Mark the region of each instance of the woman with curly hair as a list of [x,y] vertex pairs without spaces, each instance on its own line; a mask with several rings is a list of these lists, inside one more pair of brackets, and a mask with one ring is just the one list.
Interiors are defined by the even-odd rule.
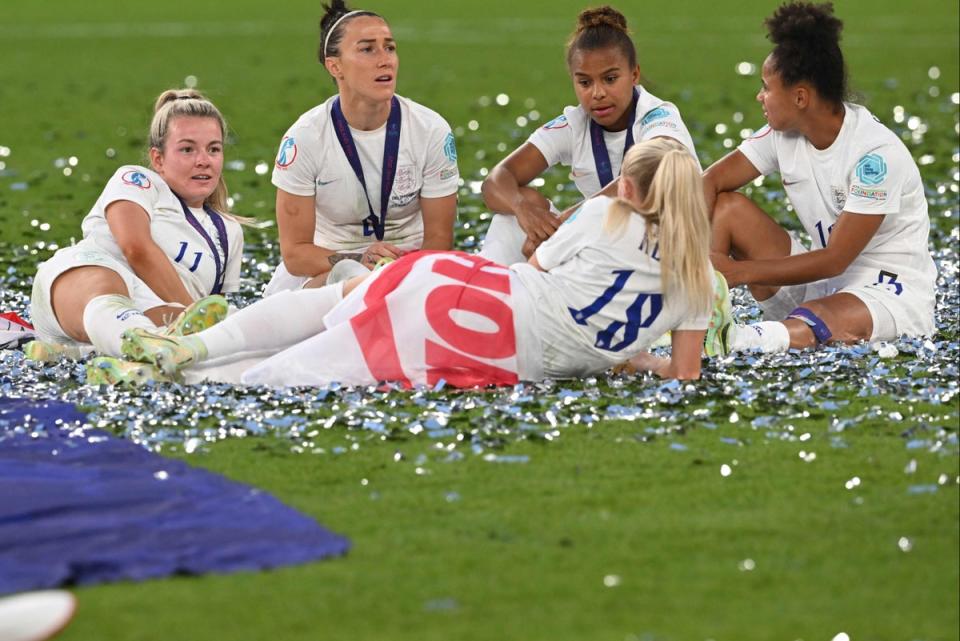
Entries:
[[[705,196],[712,215],[712,260],[731,286],[746,285],[763,310],[765,321],[746,326],[733,324],[729,318],[708,332],[707,353],[714,354],[755,347],[770,352],[809,347],[828,342],[882,341],[904,334],[914,336],[933,334],[936,269],[928,248],[929,220],[920,172],[902,141],[863,106],[847,101],[847,73],[840,45],[841,21],[834,16],[831,3],[790,2],[781,6],[765,21],[774,48],[762,65],[762,86],[757,96],[768,124],[705,172]],[[813,245],[808,250],[737,189],[760,176],[779,172],[786,193]]]

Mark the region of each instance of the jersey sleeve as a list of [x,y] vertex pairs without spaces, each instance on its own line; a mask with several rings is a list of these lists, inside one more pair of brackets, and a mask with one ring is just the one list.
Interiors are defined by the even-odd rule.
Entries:
[[634,139],[638,142],[658,137],[668,137],[676,140],[685,146],[696,158],[696,152],[689,132],[681,117],[678,109],[671,104],[664,104],[650,110],[634,123]]
[[538,262],[542,269],[549,271],[574,257],[581,250],[592,243],[594,235],[598,229],[602,229],[604,212],[602,208],[598,209],[595,202],[587,201],[566,220],[551,237],[542,243],[537,249],[535,253]]
[[459,186],[459,180],[458,159],[454,135],[446,121],[441,121],[440,125],[432,132],[431,139],[426,150],[426,160],[423,172],[423,181],[420,196],[424,198],[436,198],[448,196],[455,193]]
[[244,241],[244,234],[242,226],[235,222],[230,226],[235,226],[233,233],[229,234],[230,238],[228,262],[226,268],[223,289],[224,292],[234,292],[239,290]]
[[528,138],[528,142],[537,148],[545,159],[549,167],[558,164],[568,166],[572,165],[573,132],[566,115],[560,115],[539,128]]
[[316,180],[319,170],[319,164],[315,138],[308,130],[295,124],[284,136],[280,144],[272,176],[273,185],[291,194],[299,196],[313,196],[316,192]]
[[130,201],[142,207],[150,218],[153,218],[155,208],[160,199],[160,189],[153,177],[141,167],[129,165],[118,169],[108,182],[101,196],[101,201],[104,212],[111,203],[119,201]]
[[905,182],[916,167],[908,154],[892,145],[884,145],[864,154],[857,162],[850,175],[850,186],[843,210],[850,213],[867,214],[893,214],[900,211]]
[[769,125],[765,125],[742,143],[738,149],[757,170],[761,175],[769,175],[780,170],[776,151],[775,134]]

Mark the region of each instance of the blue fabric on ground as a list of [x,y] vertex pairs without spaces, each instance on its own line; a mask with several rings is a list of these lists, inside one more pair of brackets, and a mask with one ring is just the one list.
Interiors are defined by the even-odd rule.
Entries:
[[0,398],[0,594],[68,585],[84,585],[121,580],[139,580],[173,575],[254,570],[307,562],[346,553],[350,541],[329,531],[266,493],[183,463],[150,453],[134,443],[97,430],[60,429],[58,423],[82,422],[83,416],[71,404]]

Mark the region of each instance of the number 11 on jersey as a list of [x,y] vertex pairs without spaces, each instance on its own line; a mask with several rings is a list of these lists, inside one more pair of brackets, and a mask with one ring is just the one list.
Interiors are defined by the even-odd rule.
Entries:
[[[174,260],[177,263],[181,263],[186,253],[188,242],[184,241],[180,241],[180,248],[178,253]],[[194,262],[189,268],[189,272],[195,272],[197,269],[203,253],[199,251],[194,253]]]

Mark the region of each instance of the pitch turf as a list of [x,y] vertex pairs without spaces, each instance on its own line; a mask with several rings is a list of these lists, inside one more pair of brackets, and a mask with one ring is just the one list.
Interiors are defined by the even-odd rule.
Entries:
[[[879,359],[867,350],[707,364],[706,381],[686,391],[645,379],[607,379],[499,392],[407,394],[264,395],[256,414],[229,391],[152,390],[143,394],[80,392],[74,367],[33,368],[6,354],[0,363],[3,393],[62,395],[84,402],[111,428],[233,478],[264,488],[352,539],[355,547],[344,559],[267,573],[191,578],[80,589],[80,614],[63,639],[640,639],[645,641],[807,639],[957,639],[960,626],[957,349],[958,6],[941,2],[887,2],[838,2],[853,87],[872,110],[907,139],[928,184],[934,241],[944,278],[935,350],[904,343],[896,359]],[[166,2],[163,6],[55,1],[4,6],[0,32],[0,201],[3,306],[22,307],[35,263],[79,233],[79,223],[117,164],[141,160],[151,99],[190,76],[224,109],[233,131],[227,176],[239,212],[270,220],[273,196],[268,173],[280,136],[295,117],[330,94],[332,85],[315,61],[317,2]],[[484,3],[381,2],[368,6],[388,16],[401,46],[400,92],[440,111],[457,130],[462,176],[459,246],[471,249],[483,228],[483,207],[475,191],[485,169],[573,99],[563,62],[563,42],[581,5],[572,2],[514,3],[496,0]],[[734,72],[739,61],[759,65],[768,49],[760,23],[774,3],[678,1],[656,6],[622,4],[633,25],[648,87],[681,106],[706,164],[763,121],[754,101],[759,77]],[[268,276],[257,267],[276,259],[275,231],[271,227],[249,236],[247,296]],[[790,220],[772,180],[751,191],[775,216]],[[546,181],[561,203],[573,196],[566,176],[556,171]],[[249,435],[222,439],[215,428],[219,419]],[[182,441],[206,436],[214,441],[187,455]],[[162,430],[137,419],[160,418]]]

